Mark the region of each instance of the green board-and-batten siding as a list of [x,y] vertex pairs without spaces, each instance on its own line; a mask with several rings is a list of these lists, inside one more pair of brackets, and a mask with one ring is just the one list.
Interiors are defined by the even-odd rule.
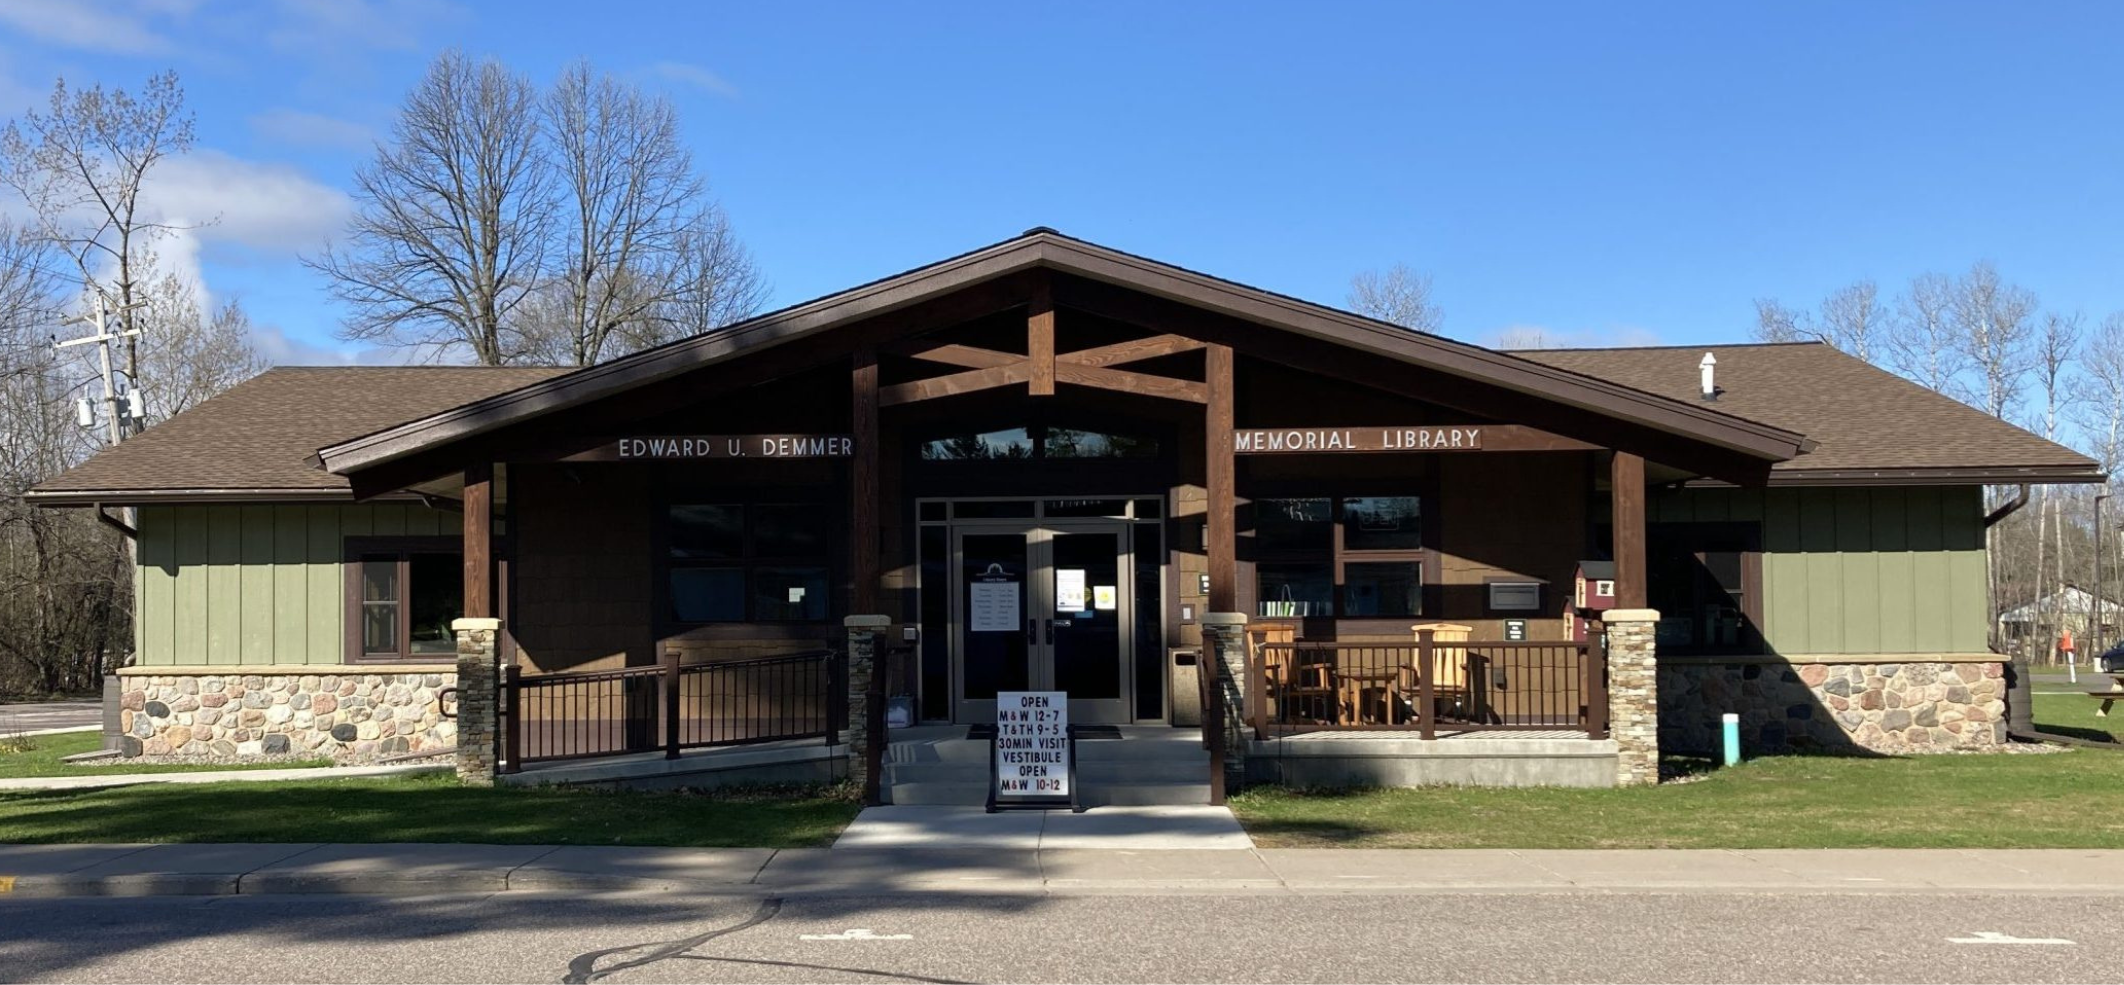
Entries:
[[138,512],[139,545],[136,587],[136,652],[139,665],[248,665],[340,663],[344,661],[343,539],[351,536],[454,535],[461,529],[458,515],[407,502],[347,505],[241,504],[142,507]]
[[1762,525],[1763,631],[1772,652],[1784,654],[1979,653],[1987,648],[1987,583],[1981,490],[1976,487],[1880,487],[1866,488],[1688,489],[1657,494],[1650,504],[1650,522],[1760,521]]

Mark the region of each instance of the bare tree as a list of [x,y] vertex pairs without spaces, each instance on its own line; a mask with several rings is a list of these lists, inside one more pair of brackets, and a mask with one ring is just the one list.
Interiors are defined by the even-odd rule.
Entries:
[[1979,406],[1993,416],[2004,420],[2019,400],[2035,359],[2031,347],[2034,330],[2033,319],[2039,304],[2031,291],[2003,282],[1993,265],[1981,261],[1956,283],[1950,307],[1962,351],[1977,373]]
[[1536,350],[1565,348],[1564,341],[1548,330],[1539,326],[1515,326],[1501,331],[1498,336],[1497,347],[1504,350]]
[[1443,313],[1431,300],[1432,282],[1430,276],[1417,273],[1403,263],[1397,263],[1383,271],[1363,271],[1352,278],[1348,299],[1350,309],[1366,316],[1421,332],[1436,333],[1442,329]]
[[1953,314],[1954,282],[1944,274],[1928,273],[1913,278],[1906,292],[1898,300],[1896,317],[1889,323],[1883,346],[1888,367],[1935,391],[1962,399],[1966,391],[1961,379],[1969,364]]
[[172,273],[156,279],[145,293],[139,320],[144,329],[141,361],[143,374],[141,387],[151,418],[166,419],[266,369],[266,362],[254,345],[251,320],[238,299],[228,299],[209,312],[203,309],[196,286]]
[[543,101],[546,125],[561,195],[557,268],[552,278],[564,320],[549,327],[566,333],[568,362],[582,367],[596,363],[604,356],[608,340],[626,326],[644,321],[684,289],[676,273],[678,255],[693,206],[704,196],[704,185],[680,136],[676,112],[669,103],[579,62],[569,67]]
[[[2051,313],[2043,317],[2043,328],[2035,343],[2036,374],[2044,399],[2042,422],[2045,438],[2056,441],[2061,408],[2072,400],[2073,388],[2069,376],[2077,356],[2081,317]],[[2055,639],[2061,627],[2061,616],[2054,602],[2065,586],[2062,504],[2055,490],[2045,487],[2038,504],[2035,564],[2035,596],[2038,608],[2038,624],[2044,640]],[[2046,553],[2057,564],[2051,592],[2045,593]]]
[[441,54],[403,104],[388,145],[355,173],[356,210],[343,247],[304,261],[330,279],[332,295],[354,310],[342,331],[346,338],[390,345],[466,349],[479,363],[497,365],[514,360],[526,346],[513,329],[511,315],[540,281],[555,210],[552,171],[544,145],[539,96],[528,79],[491,60],[475,64],[458,49]]
[[757,310],[766,293],[757,272],[706,191],[670,103],[578,62],[544,94],[497,62],[474,65],[454,50],[441,56],[404,106],[390,145],[357,175],[359,208],[343,252],[328,252],[310,263],[331,278],[333,294],[355,309],[344,336],[389,344],[464,349],[483,364],[534,361],[587,366],[629,349],[712,328]]
[[[177,228],[155,221],[143,211],[141,196],[148,177],[160,160],[189,151],[194,139],[193,117],[184,109],[184,94],[174,71],[150,77],[138,95],[99,86],[71,92],[63,79],[55,84],[45,113],[29,112],[0,132],[0,180],[20,195],[34,217],[36,232],[65,251],[83,282],[104,295],[126,329],[135,328],[140,294],[153,269],[141,262],[155,240]],[[140,342],[137,336],[126,339],[124,371],[138,380]]]
[[1879,301],[1877,285],[1872,280],[1861,280],[1833,292],[1823,300],[1817,315],[1793,309],[1772,298],[1757,298],[1754,303],[1758,317],[1754,335],[1760,342],[1823,342],[1871,363],[1878,356],[1879,336],[1884,332],[1885,312]]

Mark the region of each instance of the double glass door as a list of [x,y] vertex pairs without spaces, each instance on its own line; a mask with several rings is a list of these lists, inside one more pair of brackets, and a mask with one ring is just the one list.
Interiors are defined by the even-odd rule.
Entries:
[[1132,719],[1130,697],[1134,616],[1130,532],[1128,522],[1099,519],[1048,519],[954,525],[952,539],[954,565],[955,721],[971,723],[993,722],[998,691],[1051,690],[1067,692],[1072,723],[1126,723]]

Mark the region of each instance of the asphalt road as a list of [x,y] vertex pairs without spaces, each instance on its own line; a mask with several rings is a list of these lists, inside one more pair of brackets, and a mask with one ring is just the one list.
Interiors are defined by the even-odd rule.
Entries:
[[46,702],[0,703],[0,734],[14,732],[102,725],[101,703],[94,701],[50,701]]
[[[1537,894],[1117,896],[692,897],[648,894],[572,897],[515,894],[416,899],[282,896],[0,902],[0,978],[9,981],[445,982],[1176,981],[1236,982],[1393,981],[1795,982],[1930,981],[2115,982],[2124,948],[2124,911],[2115,897],[2010,895]],[[1952,943],[1997,934],[2070,943]]]

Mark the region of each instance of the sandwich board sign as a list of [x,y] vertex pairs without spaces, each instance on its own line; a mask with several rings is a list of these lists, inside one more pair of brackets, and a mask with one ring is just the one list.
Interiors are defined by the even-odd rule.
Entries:
[[1068,808],[1081,812],[1077,799],[1074,749],[1069,727],[1066,691],[1007,691],[998,693],[996,729],[991,752],[993,770],[988,810]]

